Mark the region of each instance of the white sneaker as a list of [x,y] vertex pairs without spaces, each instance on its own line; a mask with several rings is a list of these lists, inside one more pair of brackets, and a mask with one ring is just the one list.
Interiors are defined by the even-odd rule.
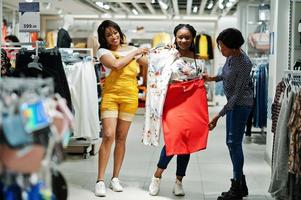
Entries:
[[149,194],[153,196],[154,196],[158,195],[160,188],[160,183],[161,179],[159,178],[155,178],[157,177],[153,176],[151,182],[149,186]]
[[183,196],[185,195],[185,191],[184,193],[182,182],[181,182],[177,179],[174,186],[173,191],[174,195],[177,196]]
[[110,188],[115,192],[122,192],[123,190],[123,188],[120,183],[119,179],[116,177],[115,177],[111,180],[110,184]]
[[105,197],[106,195],[106,190],[104,181],[100,181],[96,183],[95,188],[95,195],[101,197]]

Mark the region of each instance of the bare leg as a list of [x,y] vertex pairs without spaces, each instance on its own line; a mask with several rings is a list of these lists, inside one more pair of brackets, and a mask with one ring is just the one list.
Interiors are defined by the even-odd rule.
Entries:
[[158,168],[157,167],[156,173],[155,171],[154,177],[159,178],[163,177],[162,176],[163,171],[164,173],[164,169]]
[[131,122],[118,119],[116,134],[115,141],[114,158],[114,162],[113,177],[118,177],[120,172],[121,167],[123,162],[126,148],[126,140],[128,133],[129,127],[130,129]]
[[106,167],[109,159],[112,143],[114,142],[115,136],[115,132],[117,124],[117,119],[115,118],[106,118],[102,120],[103,130],[102,144],[101,144],[99,152],[98,169],[98,180],[104,180],[104,176]]
[[178,181],[182,182],[183,176],[176,176],[177,180],[180,180]]

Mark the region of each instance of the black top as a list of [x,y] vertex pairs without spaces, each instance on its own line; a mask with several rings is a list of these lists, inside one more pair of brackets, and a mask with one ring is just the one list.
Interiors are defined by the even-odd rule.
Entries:
[[228,57],[222,71],[222,74],[216,77],[216,82],[223,81],[224,91],[227,98],[227,103],[220,112],[220,116],[224,116],[228,111],[233,110],[234,106],[245,106],[252,107],[253,103],[253,91],[251,85],[251,78],[250,73],[252,68],[252,64],[247,55],[243,51],[240,56],[235,57],[233,56]]
[[57,39],[57,47],[59,48],[63,47],[61,48],[70,48],[72,40],[69,34],[65,29],[61,28],[60,30],[59,28]]

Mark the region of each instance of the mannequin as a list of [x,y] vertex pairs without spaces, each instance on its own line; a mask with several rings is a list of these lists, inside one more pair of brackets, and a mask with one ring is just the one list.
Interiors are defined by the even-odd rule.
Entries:
[[69,16],[65,16],[64,19],[64,23],[63,27],[59,29],[57,39],[57,47],[60,48],[60,47],[65,48],[70,48],[72,40],[68,32],[69,27],[73,24],[73,18]]
[[99,44],[97,36],[97,29],[99,25],[99,24],[95,22],[94,21],[92,25],[93,29],[93,34],[89,35],[89,37],[87,39],[87,48],[92,48],[93,50],[93,57],[96,57],[96,53],[99,48]]

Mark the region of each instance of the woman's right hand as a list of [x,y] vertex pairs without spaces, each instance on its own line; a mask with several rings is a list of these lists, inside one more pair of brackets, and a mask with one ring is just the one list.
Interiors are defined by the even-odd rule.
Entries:
[[213,78],[211,77],[207,74],[205,72],[202,76],[202,77],[206,83],[207,82],[212,81],[211,79]]
[[168,44],[167,43],[166,48],[172,49],[170,48],[176,48],[176,45],[174,44],[170,44],[172,43]]
[[135,52],[135,56],[144,55],[148,54],[149,50],[148,48],[138,48]]

